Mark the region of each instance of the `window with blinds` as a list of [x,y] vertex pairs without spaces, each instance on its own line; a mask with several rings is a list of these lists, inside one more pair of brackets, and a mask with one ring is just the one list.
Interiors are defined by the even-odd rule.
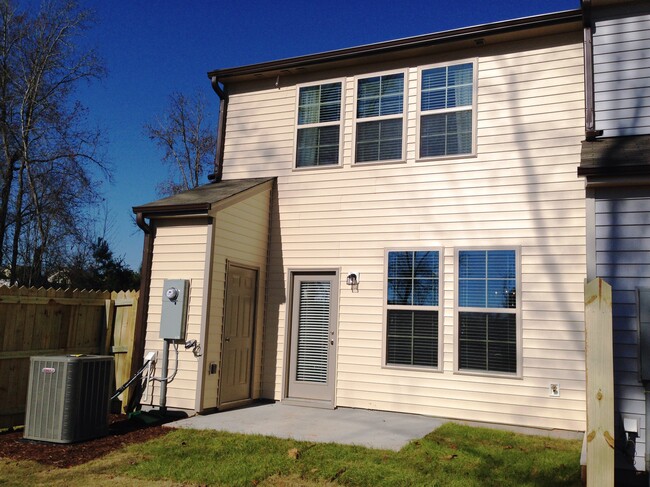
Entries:
[[295,380],[305,382],[326,383],[328,367],[328,348],[330,317],[330,306],[331,284],[327,281],[300,282],[300,296],[299,309],[296,366],[296,375]]
[[473,130],[474,76],[474,63],[465,63],[455,65],[435,67],[421,70],[420,109],[420,134],[419,157],[423,158],[465,154],[472,153]]
[[305,167],[335,165],[339,164],[340,142],[341,98],[342,86],[340,82],[319,85],[300,87],[298,98],[296,167]]
[[439,250],[402,251],[404,250],[387,252],[387,292],[386,351],[386,365],[438,367],[439,341],[439,293],[440,273]]
[[517,254],[515,250],[459,250],[458,256],[458,370],[473,370],[493,372],[516,373],[518,369],[517,358],[518,353],[517,322]]
[[404,104],[404,72],[366,78],[358,80],[357,87],[356,131],[355,158],[356,162],[372,162],[402,159],[403,118]]

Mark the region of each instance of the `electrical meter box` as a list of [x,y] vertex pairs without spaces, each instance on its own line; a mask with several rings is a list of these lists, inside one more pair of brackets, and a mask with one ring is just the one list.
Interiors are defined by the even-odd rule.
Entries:
[[187,308],[189,289],[189,281],[184,279],[165,279],[163,289],[160,330],[160,338],[165,339],[177,340],[184,339],[187,314]]

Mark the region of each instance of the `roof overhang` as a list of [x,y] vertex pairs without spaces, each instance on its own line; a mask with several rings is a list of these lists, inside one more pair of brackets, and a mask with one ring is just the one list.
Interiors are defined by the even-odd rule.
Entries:
[[376,59],[387,60],[399,57],[412,56],[429,51],[438,47],[447,50],[482,45],[487,42],[500,42],[538,35],[563,32],[579,28],[582,24],[582,14],[580,9],[492,23],[389,41],[268,62],[215,70],[208,72],[208,77],[222,82],[251,80],[262,77],[272,77],[289,74],[298,74],[310,70],[331,69],[366,62],[371,62]]
[[591,141],[582,141],[581,160],[577,175],[587,178],[588,184],[610,184],[616,181],[632,181],[636,180],[645,184],[650,176],[650,135],[642,135],[638,136],[630,136],[601,138]]
[[146,218],[192,216],[206,216],[212,211],[239,200],[239,198],[247,196],[254,188],[258,188],[272,182],[276,178],[252,178],[250,179],[243,179],[223,180],[217,183],[211,183],[139,206],[133,207],[133,212]]

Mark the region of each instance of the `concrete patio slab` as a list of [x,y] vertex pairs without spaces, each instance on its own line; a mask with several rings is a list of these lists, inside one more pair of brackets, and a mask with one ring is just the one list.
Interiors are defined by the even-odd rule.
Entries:
[[253,406],[201,416],[195,416],[166,424],[170,427],[197,429],[208,429],[247,434],[256,434],[321,443],[331,442],[382,449],[399,450],[410,441],[424,436],[443,424],[444,420],[418,415],[348,408],[324,409],[288,405],[281,403],[254,405]]

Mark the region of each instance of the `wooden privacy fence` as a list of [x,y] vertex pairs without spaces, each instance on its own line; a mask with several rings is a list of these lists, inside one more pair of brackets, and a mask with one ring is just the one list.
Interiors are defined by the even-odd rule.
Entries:
[[[115,382],[118,387],[131,377],[131,365],[137,304],[139,292],[135,291],[118,292],[65,290],[7,287],[0,287],[0,429],[24,424],[24,418],[31,356],[79,354],[112,354],[115,358]],[[122,396],[123,404],[127,404],[128,399],[126,390]]]

